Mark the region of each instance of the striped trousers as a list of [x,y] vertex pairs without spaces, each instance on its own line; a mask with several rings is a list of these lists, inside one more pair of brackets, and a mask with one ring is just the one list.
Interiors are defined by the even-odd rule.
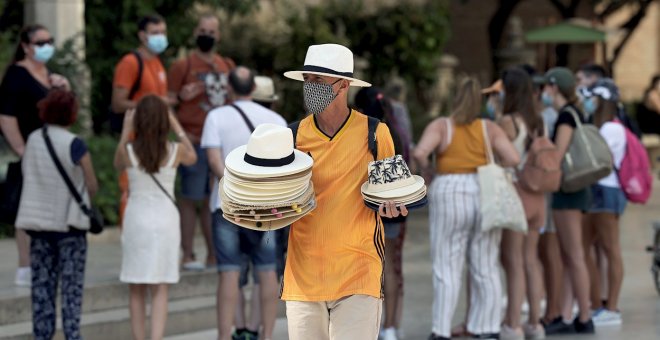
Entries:
[[501,233],[499,229],[484,233],[480,231],[479,188],[476,174],[437,175],[429,187],[430,238],[433,269],[434,300],[432,312],[433,322],[432,331],[437,335],[450,337],[452,319],[462,286],[461,281],[464,263],[467,254],[470,279],[470,304],[467,327],[468,331],[474,334],[499,333],[501,320],[501,304],[502,290],[499,272],[499,254]]

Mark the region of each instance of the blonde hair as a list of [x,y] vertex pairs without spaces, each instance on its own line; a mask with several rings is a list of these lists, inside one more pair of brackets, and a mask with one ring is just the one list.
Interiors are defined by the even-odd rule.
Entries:
[[463,76],[459,81],[453,102],[451,115],[454,121],[458,125],[464,125],[472,123],[475,119],[479,118],[481,114],[482,102],[481,86],[479,81],[473,76]]

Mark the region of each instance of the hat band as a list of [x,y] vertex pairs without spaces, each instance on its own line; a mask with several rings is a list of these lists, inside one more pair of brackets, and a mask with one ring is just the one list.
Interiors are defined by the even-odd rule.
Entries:
[[283,158],[275,159],[270,159],[258,158],[250,155],[246,153],[244,156],[244,161],[251,165],[267,167],[277,167],[284,166],[290,164],[295,160],[295,155],[293,151],[290,155]]
[[340,72],[327,68],[318,66],[310,65],[304,65],[302,69],[302,71],[325,73],[332,74],[345,77],[353,77],[353,72]]

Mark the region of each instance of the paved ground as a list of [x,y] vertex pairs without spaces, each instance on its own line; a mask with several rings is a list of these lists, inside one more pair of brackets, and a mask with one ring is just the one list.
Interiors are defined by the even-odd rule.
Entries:
[[[626,274],[624,281],[621,301],[624,323],[621,328],[600,328],[597,335],[592,337],[562,337],[562,339],[632,339],[638,340],[660,339],[660,299],[655,290],[649,273],[650,257],[644,250],[645,246],[651,242],[652,233],[650,224],[653,219],[660,219],[660,190],[656,190],[648,206],[630,206],[623,217],[621,229],[624,261]],[[407,339],[424,339],[428,336],[431,325],[430,313],[432,294],[428,237],[428,227],[425,212],[421,211],[415,213],[409,226],[404,254],[405,298],[403,328]],[[120,248],[117,242],[91,243],[87,271],[87,283],[117,280],[120,260]],[[11,240],[0,241],[0,285],[0,296],[8,294],[29,294],[29,290],[13,287],[13,275],[16,261],[15,248]],[[175,337],[169,339],[206,340],[215,339],[215,331],[201,329],[198,333]],[[286,339],[286,320],[282,318],[277,322],[274,340]],[[457,322],[463,318],[465,306],[463,297],[453,319]],[[660,187],[660,182],[656,182],[656,187]]]

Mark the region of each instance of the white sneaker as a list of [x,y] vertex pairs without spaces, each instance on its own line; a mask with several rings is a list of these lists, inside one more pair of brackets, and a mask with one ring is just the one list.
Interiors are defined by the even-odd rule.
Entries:
[[612,311],[602,308],[597,310],[593,313],[592,318],[594,325],[599,326],[617,326],[622,324],[622,317],[620,312]]
[[29,267],[19,267],[16,271],[15,281],[15,285],[22,287],[31,287],[31,268]]
[[392,327],[391,327],[383,330],[382,335],[382,339],[385,340],[398,340],[396,329]]
[[192,262],[187,262],[182,265],[183,270],[188,271],[202,271],[206,268],[204,264],[200,262],[194,261],[190,261]]
[[523,324],[523,330],[525,335],[525,339],[530,340],[538,340],[545,339],[545,330],[542,325],[538,324],[534,326],[528,323],[527,322],[524,326]]
[[525,338],[523,331],[519,327],[518,329],[514,329],[506,325],[502,325],[499,339],[502,340],[524,340]]

